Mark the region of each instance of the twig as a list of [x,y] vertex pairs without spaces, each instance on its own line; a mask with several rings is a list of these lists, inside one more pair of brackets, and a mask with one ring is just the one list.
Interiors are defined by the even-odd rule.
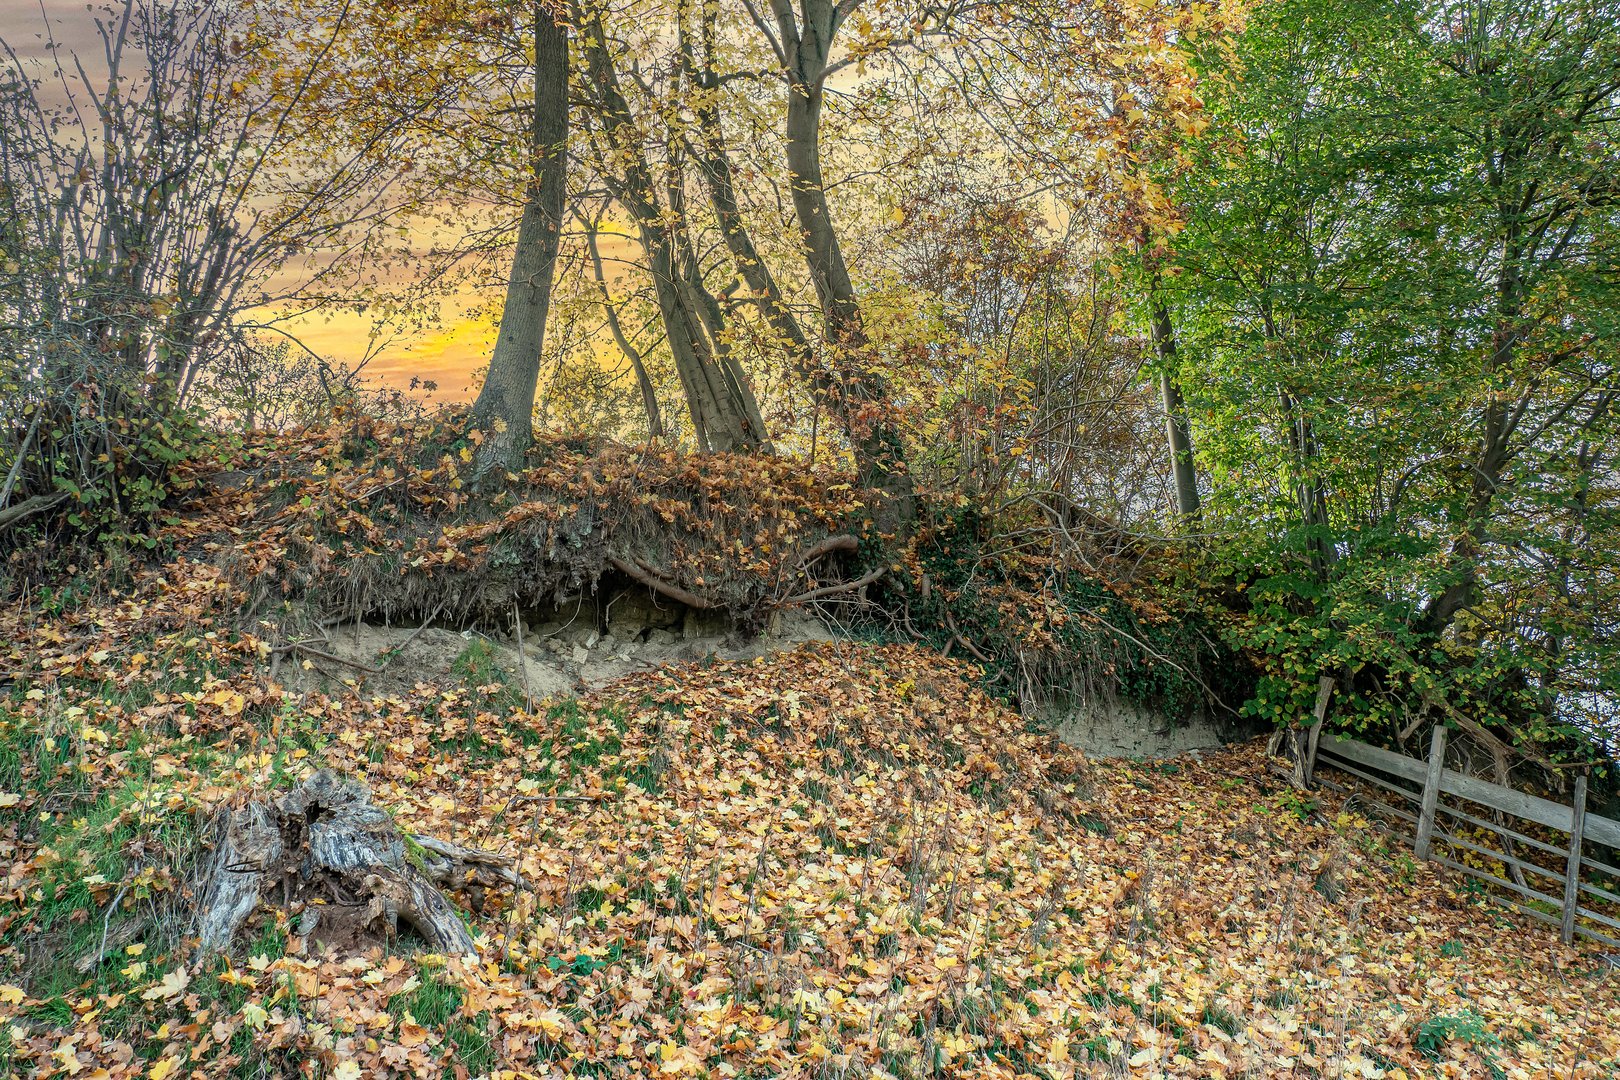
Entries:
[[528,678],[527,663],[523,639],[523,625],[517,601],[513,600],[514,615],[514,634],[517,645],[517,660],[522,678],[527,711],[533,712],[534,701]]
[[983,652],[960,631],[948,607],[945,611],[946,623],[953,636],[953,640],[961,645],[980,661],[986,663],[994,663],[994,657]]
[[292,643],[278,648],[278,652],[291,653],[295,652],[309,658],[321,660],[346,666],[368,674],[380,674],[386,665],[370,666],[334,655],[320,650],[314,649],[303,643]]
[[398,645],[393,647],[386,658],[377,666],[370,666],[310,647],[311,639],[290,642],[272,649],[272,663],[284,655],[296,653],[309,657],[343,665],[368,674],[380,674],[433,623],[445,606],[442,600],[430,616]]
[[442,611],[447,601],[441,601],[423,623],[412,631],[405,640],[391,650],[388,655],[378,667],[378,672],[385,668],[421,635],[425,630],[429,628]]
[[94,960],[80,970],[83,972],[92,971],[99,967],[104,958],[107,944],[111,915],[117,908],[128,891],[129,887],[127,882],[122,885],[105,911],[103,921],[103,928],[97,952]]
[[597,804],[607,800],[592,796],[571,796],[563,795],[543,796],[518,794],[511,797],[503,808],[495,814],[493,820],[498,820],[506,814],[512,806],[520,802],[533,803],[578,804]]

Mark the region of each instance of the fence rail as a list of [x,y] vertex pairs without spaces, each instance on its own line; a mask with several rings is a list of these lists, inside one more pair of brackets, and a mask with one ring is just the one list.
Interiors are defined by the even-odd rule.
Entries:
[[[1584,852],[1587,842],[1620,850],[1620,822],[1585,811],[1587,777],[1577,777],[1571,806],[1479,779],[1444,767],[1447,729],[1436,726],[1427,761],[1350,740],[1322,739],[1317,748],[1317,762],[1357,777],[1407,803],[1407,807],[1372,798],[1372,806],[1414,827],[1414,852],[1421,859],[1435,861],[1529,902],[1496,896],[1500,903],[1559,928],[1562,941],[1569,944],[1576,935],[1618,947],[1620,940],[1598,927],[1620,932],[1620,906],[1605,913],[1589,906],[1590,900],[1620,905],[1620,893],[1581,878],[1588,871],[1607,876],[1609,885],[1620,880],[1620,869]],[[1446,801],[1446,796],[1569,836],[1563,848],[1501,821],[1490,821]],[[1460,825],[1484,830],[1501,840],[1501,851],[1460,836]],[[1464,861],[1469,852],[1500,865],[1502,875]],[[1549,857],[1555,865],[1544,865],[1515,853],[1516,844]],[[1548,892],[1534,886],[1527,874],[1546,880]],[[1531,904],[1550,906],[1557,914]]]

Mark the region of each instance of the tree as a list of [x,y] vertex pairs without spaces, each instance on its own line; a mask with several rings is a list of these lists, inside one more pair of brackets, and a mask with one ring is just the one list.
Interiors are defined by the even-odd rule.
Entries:
[[1202,425],[1201,454],[1213,469],[1212,524],[1231,538],[1224,553],[1248,584],[1253,647],[1270,658],[1271,674],[1253,708],[1284,720],[1307,712],[1318,674],[1353,674],[1339,707],[1358,721],[1408,730],[1407,702],[1468,702],[1468,712],[1531,740],[1576,732],[1614,660],[1614,630],[1601,612],[1613,596],[1611,517],[1589,515],[1593,493],[1613,490],[1613,463],[1598,448],[1615,435],[1616,281],[1606,269],[1619,236],[1612,142],[1620,32],[1598,5],[1295,0],[1258,10],[1232,54],[1206,56],[1212,130],[1184,147],[1195,165],[1171,183],[1187,214],[1167,261],[1170,305],[1178,320],[1189,411]]
[[1478,597],[1495,504],[1517,462],[1535,451],[1538,438],[1584,413],[1587,424],[1602,423],[1612,406],[1614,365],[1614,279],[1606,267],[1620,205],[1620,155],[1608,131],[1620,118],[1620,27],[1612,5],[1584,0],[1550,5],[1519,0],[1437,3],[1422,34],[1436,61],[1437,119],[1457,134],[1458,209],[1477,225],[1471,240],[1478,258],[1468,297],[1489,325],[1489,343],[1480,342],[1477,381],[1483,397],[1474,410],[1475,441],[1465,498],[1446,507],[1454,538],[1445,561],[1449,581],[1425,606],[1418,624],[1425,633],[1438,633]]
[[6,43],[0,88],[0,417],[0,533],[52,510],[73,530],[126,532],[165,498],[167,469],[184,455],[189,419],[184,411],[198,379],[241,333],[266,326],[266,304],[323,291],[343,273],[318,258],[307,273],[295,270],[295,258],[357,246],[393,220],[394,134],[380,130],[338,152],[309,152],[311,130],[305,110],[333,52],[355,32],[353,21],[335,17],[300,39],[300,57],[271,70],[261,64],[270,42],[252,14],[228,3],[125,0],[95,22],[103,46],[101,63],[69,57],[52,41],[43,61],[27,61]]
[[1202,505],[1192,427],[1182,387],[1184,359],[1178,349],[1175,316],[1168,299],[1166,254],[1181,224],[1181,210],[1167,194],[1167,179],[1189,164],[1180,140],[1207,125],[1192,60],[1199,48],[1217,50],[1242,20],[1243,6],[1194,1],[1157,5],[1111,5],[1079,0],[1038,0],[1032,3],[969,8],[964,39],[944,60],[957,88],[1028,174],[1031,185],[1050,184],[1067,210],[1084,220],[1114,253],[1117,271],[1131,265],[1161,408],[1166,466],[1177,512],[1187,525],[1198,519]]
[[1152,282],[1148,291],[1150,334],[1160,369],[1159,382],[1166,429],[1166,440],[1175,493],[1177,513],[1187,521],[1197,521],[1202,509],[1190,423],[1183,393],[1174,325],[1156,272],[1151,272]]
[[597,147],[594,165],[614,198],[630,214],[642,246],[699,449],[723,451],[755,450],[767,443],[764,426],[749,377],[725,342],[723,311],[705,284],[691,240],[678,151],[664,164],[670,175],[661,200],[645,150],[648,137],[627,100],[600,14],[593,15],[584,48]]
[[[824,404],[831,409],[854,448],[862,481],[888,496],[884,513],[890,524],[906,524],[916,515],[915,496],[906,465],[904,444],[891,413],[888,385],[869,360],[870,343],[858,298],[832,218],[821,162],[821,118],[828,78],[854,59],[833,60],[837,31],[860,4],[860,0],[800,0],[796,10],[791,0],[770,0],[775,29],[755,13],[755,21],[768,40],[786,86],[784,148],[790,194],[800,232],[804,259],[821,308],[825,356],[813,384]],[[727,237],[737,236],[741,224],[731,215]],[[739,239],[729,239],[734,251],[748,249]],[[779,313],[773,320],[793,339]],[[710,156],[715,151],[711,129]]]
[[477,474],[487,476],[494,470],[518,471],[533,440],[533,416],[541,355],[566,206],[569,59],[568,30],[563,13],[543,0],[533,3],[534,93],[528,144],[531,167],[498,333],[486,379],[472,410],[472,424],[486,433],[478,455]]
[[606,280],[597,237],[600,230],[600,220],[587,221],[581,214],[580,220],[586,231],[586,242],[595,282],[601,296],[602,309],[613,339],[632,368],[642,400],[649,440],[663,439],[666,434],[655,387],[649,374],[642,354],[631,342],[625,332]]

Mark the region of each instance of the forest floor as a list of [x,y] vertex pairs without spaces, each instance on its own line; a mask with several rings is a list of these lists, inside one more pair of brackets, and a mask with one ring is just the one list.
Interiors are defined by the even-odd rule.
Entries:
[[[204,509],[171,525],[182,541],[166,564],[134,569],[121,590],[70,579],[0,617],[0,1076],[332,1076],[1051,1077],[1092,1076],[1607,1077],[1620,1075],[1620,961],[1494,906],[1374,827],[1344,795],[1295,792],[1268,770],[1258,743],[1154,762],[1088,758],[983,694],[973,667],[914,646],[811,642],[748,658],[678,662],[533,703],[480,639],[465,638],[451,665],[372,688],[363,677],[300,690],[272,666],[272,645],[240,625],[244,591],[216,558],[242,535]],[[185,947],[200,822],[213,807],[285,788],[318,767],[360,776],[403,829],[513,856],[525,888],[457,894],[479,943],[476,957],[427,955],[401,940],[338,956],[297,935],[298,914],[265,905],[230,956],[188,965]]]

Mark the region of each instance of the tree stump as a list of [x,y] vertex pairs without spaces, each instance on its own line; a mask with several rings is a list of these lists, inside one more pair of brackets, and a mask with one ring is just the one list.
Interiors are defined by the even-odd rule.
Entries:
[[509,858],[431,838],[402,835],[388,812],[372,804],[369,790],[361,781],[322,770],[278,798],[219,810],[206,830],[212,849],[197,879],[196,961],[227,949],[244,922],[263,903],[276,903],[299,916],[297,934],[340,950],[359,950],[398,938],[402,924],[421,938],[424,948],[449,955],[473,953],[473,935],[441,889],[467,888],[480,895],[489,888],[523,886]]

